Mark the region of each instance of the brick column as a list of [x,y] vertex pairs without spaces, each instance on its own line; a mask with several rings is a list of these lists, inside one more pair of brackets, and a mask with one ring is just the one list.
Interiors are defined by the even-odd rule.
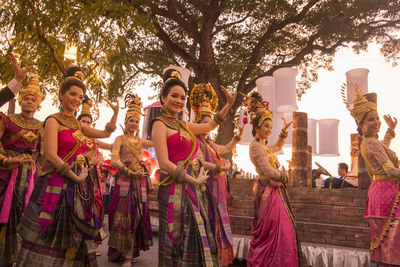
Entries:
[[307,171],[308,161],[307,157],[308,143],[308,138],[307,134],[308,128],[308,124],[307,113],[301,112],[293,112],[293,120],[292,143],[292,162],[294,170],[293,172],[294,186],[301,187],[307,187]]

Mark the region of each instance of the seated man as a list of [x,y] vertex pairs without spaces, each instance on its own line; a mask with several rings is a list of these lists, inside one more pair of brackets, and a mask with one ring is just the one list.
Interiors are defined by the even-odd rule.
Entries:
[[331,177],[325,180],[324,183],[324,188],[335,188],[352,187],[356,187],[346,181],[345,179],[348,173],[348,165],[345,163],[339,163],[338,166],[338,177]]

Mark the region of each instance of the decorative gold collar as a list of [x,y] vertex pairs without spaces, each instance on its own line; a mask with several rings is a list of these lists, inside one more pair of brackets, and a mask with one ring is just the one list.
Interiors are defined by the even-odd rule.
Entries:
[[9,116],[10,120],[17,125],[22,128],[32,130],[36,130],[42,127],[42,122],[36,119],[27,119],[23,118],[20,114],[12,114],[10,115]]

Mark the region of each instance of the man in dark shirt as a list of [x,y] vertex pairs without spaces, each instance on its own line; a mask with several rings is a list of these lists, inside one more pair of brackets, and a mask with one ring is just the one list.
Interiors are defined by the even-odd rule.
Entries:
[[13,53],[9,53],[10,63],[12,64],[14,71],[14,79],[10,81],[7,85],[7,86],[0,90],[0,107],[2,106],[13,98],[14,98],[16,94],[17,94],[21,87],[21,83],[25,78],[28,71],[34,67],[32,65],[25,68],[21,68],[18,64],[17,60]]
[[348,165],[345,163],[339,163],[338,166],[338,177],[331,177],[325,180],[324,183],[324,188],[336,188],[351,187],[355,187],[352,185],[344,180],[348,173]]

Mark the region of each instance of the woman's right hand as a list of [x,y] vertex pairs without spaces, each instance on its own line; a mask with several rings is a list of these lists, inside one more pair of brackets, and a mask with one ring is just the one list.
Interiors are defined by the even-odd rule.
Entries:
[[6,164],[6,166],[16,165],[19,166],[25,164],[23,163],[28,163],[32,161],[32,158],[28,157],[24,154],[21,154],[21,155],[7,159]]
[[80,183],[85,181],[88,175],[88,166],[81,166],[79,173],[77,177],[78,179],[77,178],[76,182]]
[[208,171],[205,171],[204,167],[202,167],[201,166],[200,171],[197,177],[196,181],[198,185],[203,184],[201,183],[205,183],[208,178]]

